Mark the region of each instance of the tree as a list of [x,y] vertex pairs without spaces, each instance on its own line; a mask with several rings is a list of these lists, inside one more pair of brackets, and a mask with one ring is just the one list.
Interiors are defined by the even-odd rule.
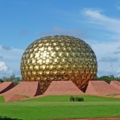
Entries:
[[120,81],[120,78],[119,80],[116,76],[115,78],[114,75],[109,75],[111,76],[105,76],[97,77],[97,80],[103,80],[107,82],[108,83],[109,83],[114,80]]
[[18,84],[21,80],[22,81],[20,77],[16,77],[14,73],[13,75],[12,75],[9,77],[3,77],[3,81],[7,82],[10,81],[16,83],[14,84]]
[[0,82],[3,82],[2,78],[1,80],[0,78]]

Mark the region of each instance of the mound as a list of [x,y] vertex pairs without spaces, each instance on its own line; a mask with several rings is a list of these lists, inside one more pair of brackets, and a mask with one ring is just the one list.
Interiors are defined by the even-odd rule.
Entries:
[[89,83],[85,93],[87,94],[94,95],[98,95],[103,96],[115,94],[119,94],[120,92],[119,90],[113,87],[109,84],[104,81],[89,81]]
[[44,95],[76,95],[83,94],[83,92],[71,81],[52,81],[52,82],[48,88],[45,92]]
[[5,92],[9,90],[15,86],[13,82],[2,82],[4,83],[0,83],[0,94]]
[[[16,100],[16,96],[17,96],[17,100],[21,100],[22,98],[29,97],[33,97],[41,94],[40,89],[38,82],[22,82],[16,86],[12,89],[7,92],[6,91],[3,95],[5,99],[5,101],[15,101]],[[24,97],[21,97],[22,96]]]
[[12,94],[8,95],[5,95],[4,98],[6,102],[10,102],[22,100],[26,99],[28,97],[21,95],[17,95]]
[[112,81],[111,80],[110,85],[119,90],[120,90],[120,82],[118,81]]

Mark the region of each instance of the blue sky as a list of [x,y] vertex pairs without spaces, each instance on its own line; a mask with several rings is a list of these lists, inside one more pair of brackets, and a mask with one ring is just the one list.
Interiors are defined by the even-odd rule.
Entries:
[[97,57],[98,65],[98,76],[106,75],[110,75],[112,74],[116,76],[120,76],[120,0],[0,0],[0,77],[13,75],[20,76],[20,63],[22,55],[24,51],[30,43],[39,38],[50,35],[61,35],[59,34],[70,35],[82,39],[90,45],[95,52]]

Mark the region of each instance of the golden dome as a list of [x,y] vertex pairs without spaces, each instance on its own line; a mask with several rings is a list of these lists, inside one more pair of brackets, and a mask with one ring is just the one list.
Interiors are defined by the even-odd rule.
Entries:
[[51,81],[64,80],[70,80],[74,82],[81,90],[84,90],[88,83],[88,81],[96,78],[97,70],[97,62],[96,57],[94,52],[87,43],[86,44],[83,40],[70,36],[65,36],[61,35],[59,36],[55,35],[57,36],[49,36],[41,38],[37,40],[30,44],[23,54],[21,62],[21,71],[22,77],[24,81],[39,81],[41,92],[43,92],[47,89],[51,82]]

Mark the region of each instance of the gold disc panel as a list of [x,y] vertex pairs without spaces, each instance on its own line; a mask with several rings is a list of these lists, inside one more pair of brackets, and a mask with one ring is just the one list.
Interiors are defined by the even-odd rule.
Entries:
[[96,78],[97,70],[97,62],[96,57],[94,52],[87,43],[86,44],[83,40],[70,36],[66,36],[62,35],[58,36],[57,35],[55,36],[48,36],[37,40],[30,44],[23,54],[21,62],[21,69],[22,79],[25,81],[39,81],[40,87],[42,93],[47,89],[51,82],[52,81],[58,81],[62,80],[65,81],[70,80],[74,82],[81,90],[84,90],[87,85],[89,80],[92,80]]

